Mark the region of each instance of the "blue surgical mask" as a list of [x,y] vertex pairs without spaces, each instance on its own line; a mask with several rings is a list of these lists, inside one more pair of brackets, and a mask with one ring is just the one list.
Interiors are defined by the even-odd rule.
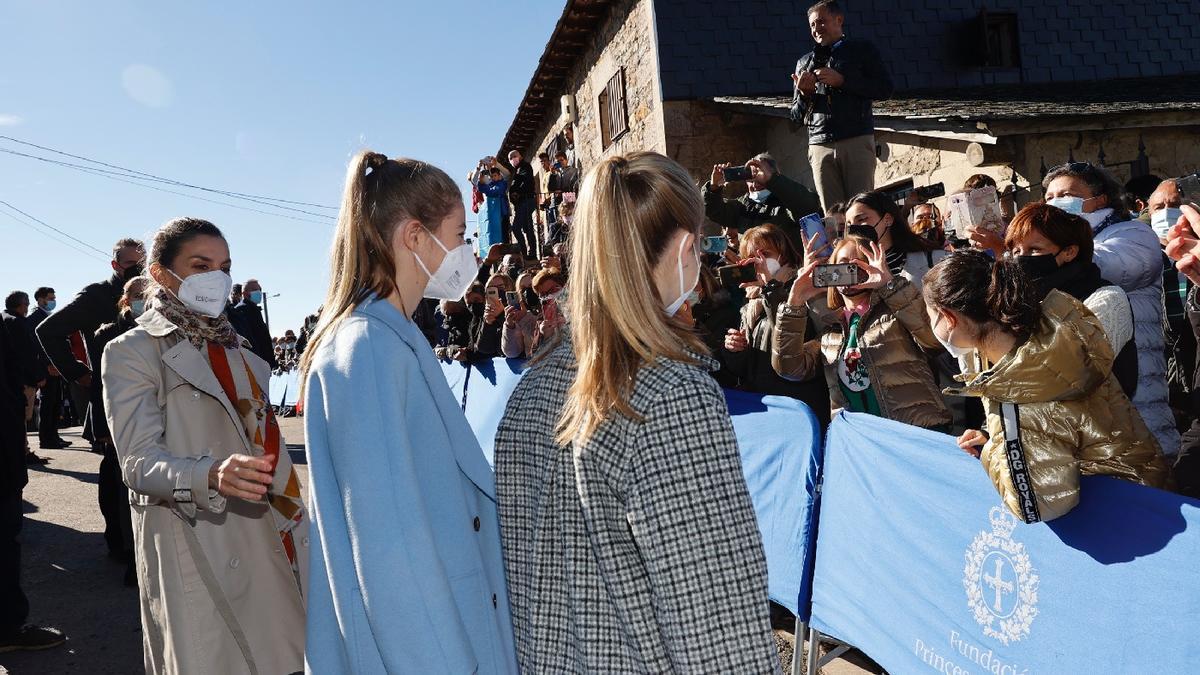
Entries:
[[249,299],[251,303],[257,304],[261,304],[263,299],[263,291],[252,291],[249,295]]
[[1159,238],[1166,238],[1169,230],[1178,220],[1182,216],[1182,212],[1180,208],[1172,207],[1167,207],[1155,212],[1151,216],[1151,227]]
[[1068,196],[1062,196],[1052,199],[1046,200],[1045,204],[1058,208],[1067,213],[1075,215],[1083,215],[1083,209],[1084,199],[1078,197]]
[[764,190],[750,191],[748,194],[753,201],[760,203],[764,203],[769,199],[772,194],[770,190],[762,189]]
[[45,311],[49,312],[53,312],[56,307],[56,300],[51,300],[46,303],[45,307]]
[[130,302],[130,310],[134,317],[139,317],[145,312],[145,300],[138,299],[140,300],[134,300]]

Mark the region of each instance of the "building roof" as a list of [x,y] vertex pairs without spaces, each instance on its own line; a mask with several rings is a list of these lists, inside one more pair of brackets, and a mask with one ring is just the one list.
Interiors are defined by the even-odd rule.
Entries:
[[[906,121],[934,128],[977,127],[976,122],[1015,121],[1061,117],[1082,117],[1137,113],[1152,113],[1176,111],[1200,111],[1200,73],[1180,76],[1085,82],[1052,83],[1027,85],[995,85],[983,87],[914,91],[873,104],[876,118]],[[715,97],[716,103],[756,114],[787,117],[792,99],[790,95],[761,97]]]
[[591,45],[595,33],[607,17],[615,0],[567,0],[562,14],[553,31],[507,133],[497,157],[504,157],[509,149],[527,147],[535,140],[535,135],[545,124],[548,115],[556,115],[560,109],[559,98],[577,61]]

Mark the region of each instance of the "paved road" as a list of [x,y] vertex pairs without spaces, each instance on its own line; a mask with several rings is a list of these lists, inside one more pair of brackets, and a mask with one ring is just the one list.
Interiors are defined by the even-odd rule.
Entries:
[[[101,457],[86,451],[78,428],[63,430],[63,436],[74,443],[78,450],[37,450],[40,455],[50,458],[50,464],[30,469],[30,482],[24,493],[26,518],[23,533],[23,583],[32,605],[30,621],[59,627],[70,637],[65,646],[44,652],[0,654],[0,675],[87,673],[97,675],[122,675],[143,672],[140,620],[137,591],[123,586],[124,565],[108,559],[102,533],[104,524],[96,503],[96,477]],[[303,482],[307,482],[307,467],[303,466],[302,431],[298,418],[283,419],[280,424]],[[821,671],[827,675],[856,675],[869,672],[840,659]],[[792,634],[777,630],[777,636],[786,669],[791,660]],[[37,435],[32,434],[29,441],[36,449]]]

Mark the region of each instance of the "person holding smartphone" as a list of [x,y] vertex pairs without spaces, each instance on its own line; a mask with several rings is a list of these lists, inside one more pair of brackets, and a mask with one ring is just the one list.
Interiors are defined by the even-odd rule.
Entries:
[[301,361],[313,531],[305,667],[308,672],[516,673],[516,662],[496,508],[494,478],[481,449],[426,340],[410,318],[421,298],[461,299],[479,271],[472,247],[465,240],[465,213],[459,188],[444,171],[423,162],[363,151],[350,162],[333,250],[330,285],[320,320]]
[[[929,363],[929,355],[944,351],[932,333],[920,291],[904,277],[891,275],[883,249],[876,243],[863,237],[848,237],[836,243],[830,265],[852,265],[851,269],[861,270],[861,282],[820,288],[813,282],[829,265],[810,264],[800,271],[784,305],[780,306],[772,349],[772,365],[781,377],[804,380],[823,370],[833,408],[866,413],[926,428],[947,432],[951,419]],[[818,338],[811,338],[813,321],[808,303],[824,294],[833,320],[822,329]]]
[[[782,174],[774,157],[769,153],[760,153],[742,165],[718,164],[713,167],[711,178],[702,188],[707,217],[723,227],[743,232],[770,221],[782,228],[797,249],[802,248],[804,239],[798,220],[808,214],[821,211],[821,204],[815,193],[802,184]],[[745,184],[746,192],[736,197],[725,197],[726,187],[737,183]]]
[[769,619],[765,559],[725,400],[709,372],[715,366],[699,336],[674,318],[697,284],[700,265],[697,243],[704,207],[686,169],[657,153],[639,152],[605,159],[585,176],[571,240],[574,264],[565,306],[571,319],[549,351],[535,360],[513,392],[496,436],[495,461],[502,531],[520,668],[523,672],[695,672],[778,673],[780,666]]
[[499,273],[489,276],[486,285],[482,323],[477,334],[474,351],[479,357],[490,358],[502,355],[502,335],[504,324],[507,294],[515,289],[515,283],[506,274]]

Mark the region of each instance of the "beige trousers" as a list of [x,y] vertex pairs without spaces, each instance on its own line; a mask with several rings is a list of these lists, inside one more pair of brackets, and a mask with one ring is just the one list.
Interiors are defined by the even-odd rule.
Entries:
[[869,134],[824,144],[809,144],[808,154],[816,189],[825,210],[837,203],[844,203],[856,194],[874,189],[876,160],[874,136]]

